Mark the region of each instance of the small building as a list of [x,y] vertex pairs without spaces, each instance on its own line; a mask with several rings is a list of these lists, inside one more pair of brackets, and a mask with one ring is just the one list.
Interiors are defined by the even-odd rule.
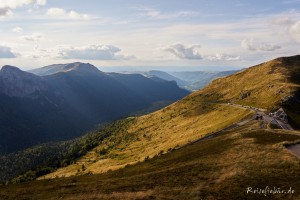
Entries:
[[286,122],[288,121],[288,116],[283,109],[284,108],[280,108],[280,109],[273,113],[272,114],[273,117],[279,120]]

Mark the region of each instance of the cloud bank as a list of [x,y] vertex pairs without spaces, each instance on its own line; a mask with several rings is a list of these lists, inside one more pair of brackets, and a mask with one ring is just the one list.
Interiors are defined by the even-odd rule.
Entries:
[[70,10],[72,11],[68,12],[66,10],[59,8],[51,8],[49,9],[48,9],[46,14],[50,16],[62,18],[65,18],[81,20],[87,20],[89,19],[89,15],[85,14],[81,14],[76,12],[77,11]]
[[20,27],[15,27],[11,30],[15,33],[22,33],[23,31],[24,30]]
[[241,47],[246,50],[253,51],[274,51],[282,48],[280,47],[282,46],[271,44],[263,43],[257,44],[253,42],[255,41],[251,40],[242,40],[241,43]]
[[3,58],[15,58],[19,55],[18,54],[14,53],[10,47],[2,46],[0,46],[0,59]]
[[118,53],[122,50],[121,49],[115,46],[111,45],[90,45],[92,46],[80,47],[72,47],[64,48],[59,50],[59,58],[68,59],[75,59],[94,60],[126,60],[134,58],[134,56],[126,56]]
[[202,47],[199,45],[193,45],[188,47],[182,44],[175,44],[163,49],[168,52],[169,52],[177,57],[181,59],[198,60],[202,59],[202,57],[198,52],[197,50]]
[[21,38],[27,41],[33,42],[37,42],[43,39],[44,39],[44,35],[41,33],[32,33],[34,34],[22,36]]
[[193,11],[179,11],[171,13],[164,13],[156,9],[144,7],[139,7],[134,9],[142,12],[138,14],[140,15],[138,16],[146,17],[157,20],[163,20],[170,19],[183,18],[194,17],[198,15],[198,13]]
[[1,0],[0,3],[0,17],[7,16],[11,14],[12,14],[12,10],[18,8],[18,7],[22,7],[27,5],[42,6],[46,5],[47,1],[45,0]]

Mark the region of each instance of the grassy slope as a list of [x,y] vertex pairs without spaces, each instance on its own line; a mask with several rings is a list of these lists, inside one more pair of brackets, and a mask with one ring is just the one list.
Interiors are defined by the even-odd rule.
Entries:
[[[248,110],[225,105],[217,105],[209,104],[199,101],[196,102],[188,97],[183,100],[164,109],[145,116],[128,119],[123,126],[127,126],[127,130],[120,129],[120,131],[116,131],[112,136],[104,140],[100,145],[89,152],[75,163],[59,170],[46,176],[46,178],[51,178],[89,173],[102,173],[110,170],[114,170],[123,167],[128,164],[132,164],[144,160],[148,157],[152,157],[162,152],[166,152],[170,149],[180,146],[197,139],[205,135],[222,129],[242,119],[253,115],[253,111]],[[85,170],[82,172],[82,165],[84,165]]]
[[[280,58],[249,68],[243,71],[227,77],[218,79],[207,87],[193,94],[195,96],[202,96],[211,101],[219,101],[230,102],[254,106],[262,108],[271,109],[281,106],[282,102],[289,96],[293,96],[298,89],[299,91],[300,69],[300,56],[294,56],[296,57]],[[249,96],[242,99],[240,97],[242,93],[246,93],[249,92]]]
[[[127,131],[116,133],[115,137],[109,138],[100,145],[77,162],[65,168],[59,169],[58,171],[46,176],[48,178],[67,176],[92,172],[93,173],[100,173],[117,169],[144,159],[158,154],[162,151],[166,152],[168,149],[180,146],[203,136],[221,129],[250,115],[251,111],[224,105],[212,104],[208,102],[231,102],[241,104],[250,105],[271,110],[281,106],[287,97],[292,96],[296,93],[299,87],[300,56],[285,58],[280,58],[255,66],[236,74],[215,80],[207,87],[192,94],[180,101],[166,108],[148,115],[136,118],[129,126]],[[298,114],[293,111],[290,111],[292,118],[297,120]],[[103,149],[110,149],[105,155],[99,155],[99,151],[103,152]],[[242,93],[249,93],[248,97],[240,98]],[[82,171],[82,164],[88,169]],[[115,144],[114,140],[120,140],[119,144]]]
[[263,199],[263,195],[246,195],[246,188],[251,187],[255,188],[276,187],[287,189],[291,187],[297,192],[293,195],[268,195],[267,199],[300,199],[300,160],[290,153],[283,145],[289,142],[300,140],[299,132],[272,130],[258,130],[259,122],[253,122],[242,127],[226,132],[221,136],[179,149],[144,162],[129,166],[119,170],[97,175],[89,175],[58,179],[37,181],[4,187],[0,187],[0,199],[17,199],[21,197],[25,199],[97,199],[101,198],[112,199],[194,199]]

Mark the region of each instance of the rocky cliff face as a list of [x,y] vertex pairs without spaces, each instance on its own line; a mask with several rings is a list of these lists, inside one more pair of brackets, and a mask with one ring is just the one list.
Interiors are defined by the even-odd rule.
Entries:
[[47,88],[43,78],[27,72],[25,72],[15,67],[6,65],[1,68],[0,72],[0,93],[10,96],[15,97],[32,97],[37,93]]

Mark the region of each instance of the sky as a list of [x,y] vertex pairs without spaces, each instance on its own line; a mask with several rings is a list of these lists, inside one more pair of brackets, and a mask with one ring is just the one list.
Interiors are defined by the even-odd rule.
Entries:
[[28,0],[0,0],[0,66],[11,65],[27,70],[52,64],[78,62],[90,63],[106,69],[130,69],[138,70],[151,69],[198,70],[228,70],[248,67],[278,57],[300,54],[300,0],[167,0]]

